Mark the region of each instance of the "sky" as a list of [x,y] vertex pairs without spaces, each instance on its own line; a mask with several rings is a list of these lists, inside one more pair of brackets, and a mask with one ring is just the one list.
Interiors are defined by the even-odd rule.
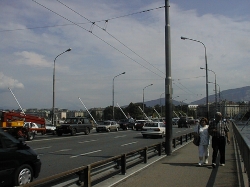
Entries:
[[[0,9],[0,109],[18,109],[20,105],[24,109],[32,108],[45,109],[52,108],[53,96],[53,71],[55,62],[55,108],[75,110],[85,109],[81,101],[88,108],[112,106],[114,84],[114,103],[121,106],[144,101],[148,101],[164,97],[165,87],[165,7],[165,0],[135,0],[131,1],[117,0],[94,0],[90,1],[76,0],[72,1],[60,0],[0,0]],[[170,1],[169,16],[170,23],[171,65],[171,76],[173,92],[172,99],[189,103],[206,97],[206,71],[200,67],[205,68],[205,48],[207,57],[208,73],[209,89],[209,95],[213,95],[215,91],[215,77],[221,91],[249,86],[250,32],[250,0],[235,1],[221,0],[178,0]],[[200,41],[181,40],[181,36]],[[65,52],[70,47],[71,51]]]

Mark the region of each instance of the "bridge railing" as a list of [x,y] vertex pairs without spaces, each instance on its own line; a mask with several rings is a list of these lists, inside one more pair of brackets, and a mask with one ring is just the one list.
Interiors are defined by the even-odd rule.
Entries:
[[[73,169],[48,177],[41,179],[36,180],[28,184],[22,186],[25,187],[45,187],[55,185],[63,182],[64,181],[73,181],[70,183],[74,184],[74,183],[80,186],[89,187],[99,183],[115,175],[120,174],[125,175],[128,169],[132,168],[134,166],[143,163],[147,164],[148,160],[156,156],[161,156],[164,151],[165,142],[163,141],[156,144],[150,145],[127,153],[112,157],[107,159],[92,163],[86,166],[82,166],[78,168]],[[173,138],[172,143],[174,149],[185,144],[193,139],[192,133],[189,133]]]
[[249,140],[247,140],[247,138],[243,136],[242,135],[239,129],[239,124],[240,126],[244,125],[243,128],[246,125],[247,121],[233,121],[232,125],[233,127],[233,132],[239,148],[241,157],[244,164],[244,170],[247,175],[248,179],[249,182],[250,180],[250,147]]

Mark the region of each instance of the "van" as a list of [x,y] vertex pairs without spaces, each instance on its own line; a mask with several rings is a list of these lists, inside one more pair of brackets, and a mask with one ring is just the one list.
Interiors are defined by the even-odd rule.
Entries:
[[41,162],[39,157],[27,144],[20,140],[15,139],[15,138],[6,132],[0,129],[0,187],[7,186],[20,186],[32,182],[35,177],[36,179],[39,175],[41,167]]

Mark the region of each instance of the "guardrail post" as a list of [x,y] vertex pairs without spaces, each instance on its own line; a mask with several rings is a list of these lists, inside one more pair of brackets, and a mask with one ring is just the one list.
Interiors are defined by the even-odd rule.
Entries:
[[176,148],[176,139],[175,137],[172,141],[173,144],[173,148]]
[[147,149],[149,148],[145,147],[143,151],[144,163],[147,163],[148,159],[147,154]]
[[188,134],[185,134],[186,142],[188,142]]
[[121,172],[124,176],[126,173],[126,154],[123,154],[121,157]]
[[91,173],[90,175],[91,171],[91,165],[89,165],[85,168],[87,169],[84,169],[84,178],[83,179],[84,183],[84,187],[91,187]]
[[159,143],[158,146],[158,156],[161,156],[162,152],[162,143]]
[[183,136],[180,136],[180,145],[184,144],[183,143]]

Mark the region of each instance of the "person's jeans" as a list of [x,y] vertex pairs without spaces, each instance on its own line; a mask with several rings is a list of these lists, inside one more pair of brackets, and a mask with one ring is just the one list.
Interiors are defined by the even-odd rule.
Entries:
[[220,164],[225,164],[225,154],[226,138],[223,136],[218,136],[220,137],[213,136],[212,139],[212,146],[213,150],[212,159],[212,163],[216,163],[216,160],[218,152],[220,153]]

